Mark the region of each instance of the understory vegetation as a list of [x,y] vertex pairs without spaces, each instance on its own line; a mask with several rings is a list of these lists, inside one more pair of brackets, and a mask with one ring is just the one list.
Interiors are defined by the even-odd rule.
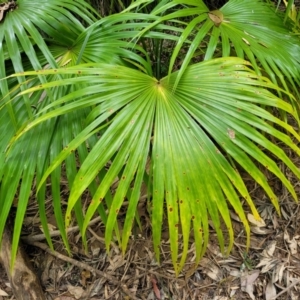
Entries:
[[[265,169],[277,176],[296,201],[298,197],[292,185],[277,163],[283,163],[300,180],[300,170],[280,146],[279,142],[299,156],[300,63],[299,15],[292,1],[232,0],[226,1],[178,0],[149,1],[19,0],[0,3],[0,238],[12,208],[16,205],[12,252],[15,257],[29,198],[35,193],[39,209],[39,215],[48,243],[52,247],[45,206],[46,196],[51,195],[56,222],[67,250],[69,249],[66,229],[72,222],[79,225],[83,244],[87,246],[86,231],[90,221],[98,214],[106,227],[105,238],[107,249],[114,239],[125,253],[133,225],[139,227],[142,221],[137,209],[142,189],[146,189],[148,212],[151,220],[154,249],[159,262],[162,225],[167,219],[173,264],[177,275],[183,267],[190,247],[194,243],[197,263],[205,253],[211,228],[216,232],[221,250],[225,255],[230,252],[234,239],[230,210],[234,211],[243,223],[249,246],[250,230],[243,206],[248,204],[255,219],[259,222],[260,217],[240,173],[246,172],[259,184],[278,212],[280,205],[265,175]],[[67,203],[62,203],[61,186],[62,177],[68,181],[69,195]],[[117,218],[125,212],[125,218]]]

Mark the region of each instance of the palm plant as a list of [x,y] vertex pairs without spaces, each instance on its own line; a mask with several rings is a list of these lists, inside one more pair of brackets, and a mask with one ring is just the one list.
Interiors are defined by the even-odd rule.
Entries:
[[[275,7],[262,0],[230,1],[219,10],[209,11],[203,0],[159,0],[155,6],[151,1],[135,1],[122,12],[101,19],[84,0],[68,1],[52,0],[36,1],[20,0],[15,3],[19,9],[7,12],[0,25],[0,85],[2,98],[0,108],[0,237],[16,194],[18,198],[12,253],[16,253],[24,216],[32,188],[36,186],[40,217],[48,243],[52,245],[47,223],[45,205],[46,183],[50,182],[56,221],[67,249],[68,241],[65,229],[74,219],[79,225],[83,241],[86,246],[85,233],[90,220],[98,213],[106,227],[106,246],[115,235],[123,251],[126,249],[133,222],[139,223],[137,208],[142,185],[146,185],[151,211],[154,249],[158,261],[162,227],[164,216],[168,221],[172,260],[177,274],[182,268],[187,256],[190,238],[194,240],[198,263],[204,253],[209,239],[209,219],[211,219],[222,251],[228,254],[233,244],[233,231],[229,212],[232,207],[244,224],[249,242],[250,232],[241,199],[245,199],[255,217],[260,218],[238,169],[244,169],[264,190],[279,213],[279,204],[261,169],[267,169],[278,177],[297,201],[297,196],[292,185],[274,161],[279,159],[300,179],[300,171],[274,140],[280,141],[299,155],[300,134],[287,122],[293,118],[298,125],[299,117],[299,101],[300,59],[293,54],[300,53],[299,39],[292,33],[289,22],[284,23],[284,16],[275,12]],[[65,172],[70,190],[66,212],[61,207],[60,184],[62,172]],[[125,198],[129,201],[122,229],[118,227],[117,220]],[[91,195],[91,201],[85,211],[80,197],[87,189]],[[118,184],[114,192],[110,189],[117,178]],[[38,11],[38,17],[30,18],[32,11]],[[223,226],[227,227],[228,239],[224,237]],[[182,249],[178,242],[182,235]],[[179,250],[183,254],[178,262]]]

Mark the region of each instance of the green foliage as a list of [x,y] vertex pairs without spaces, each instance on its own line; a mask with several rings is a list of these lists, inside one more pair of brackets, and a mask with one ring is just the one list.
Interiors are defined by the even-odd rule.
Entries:
[[[245,199],[256,219],[260,216],[237,169],[243,169],[262,187],[279,213],[278,200],[268,183],[262,169],[267,169],[280,179],[296,201],[297,197],[292,185],[275,162],[280,160],[300,179],[300,171],[275,141],[279,141],[299,155],[300,134],[286,120],[299,121],[299,103],[300,59],[293,54],[300,53],[299,40],[284,22],[284,15],[277,14],[271,4],[258,0],[237,1],[231,0],[219,10],[209,11],[204,2],[193,0],[135,1],[129,6],[123,1],[125,10],[101,18],[84,0],[50,0],[38,1],[18,0],[16,9],[7,12],[0,25],[0,237],[14,200],[18,196],[13,242],[13,252],[15,256],[28,200],[34,187],[41,220],[48,243],[52,245],[47,223],[45,199],[49,182],[56,220],[67,250],[68,244],[65,228],[75,220],[79,225],[84,245],[87,226],[95,214],[99,213],[106,228],[106,242],[107,248],[115,235],[125,253],[133,223],[138,220],[137,209],[142,185],[146,184],[151,211],[154,249],[158,261],[162,226],[165,217],[168,221],[172,260],[177,274],[185,263],[191,238],[195,243],[197,263],[204,254],[209,238],[209,218],[211,220],[222,251],[229,254],[234,239],[229,210],[233,209],[243,222],[249,243],[250,232],[241,199]],[[63,176],[67,178],[70,191],[67,207],[62,207],[60,183]],[[123,208],[124,199],[129,200],[122,229],[117,222],[118,214]],[[82,205],[81,196],[88,190],[92,199],[85,210]],[[110,190],[117,178],[118,182],[116,191]]]

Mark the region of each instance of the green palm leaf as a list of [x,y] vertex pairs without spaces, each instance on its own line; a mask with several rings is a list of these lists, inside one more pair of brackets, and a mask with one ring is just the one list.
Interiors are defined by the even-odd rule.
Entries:
[[[272,159],[260,149],[266,149],[289,167],[299,179],[300,171],[277,145],[267,139],[267,134],[283,142],[299,155],[300,151],[290,136],[299,141],[300,137],[293,127],[270,114],[264,107],[274,107],[295,117],[296,113],[291,105],[272,94],[269,89],[284,93],[266,78],[258,76],[249,68],[249,64],[238,58],[220,58],[195,64],[187,68],[178,81],[178,71],[168,77],[158,80],[140,71],[123,66],[115,66],[104,64],[79,65],[70,68],[44,71],[46,75],[57,74],[64,76],[74,74],[67,81],[59,80],[43,84],[21,92],[20,96],[35,93],[67,84],[77,88],[43,108],[32,122],[17,134],[12,145],[12,149],[18,146],[22,138],[36,128],[43,127],[50,120],[84,110],[90,107],[91,111],[85,122],[84,129],[66,143],[64,150],[54,158],[38,185],[42,187],[47,178],[83,144],[95,135],[99,137],[90,145],[90,152],[86,157],[72,183],[65,219],[66,226],[70,223],[72,211],[80,201],[81,194],[92,185],[100,173],[101,181],[94,193],[81,227],[83,236],[90,220],[100,205],[106,205],[109,209],[106,225],[106,246],[110,244],[116,225],[117,218],[125,198],[129,200],[121,243],[124,252],[134,219],[142,183],[146,173],[151,181],[148,192],[151,196],[154,248],[158,259],[164,211],[166,207],[173,264],[177,273],[181,270],[186,259],[190,236],[194,238],[198,263],[205,251],[209,236],[208,217],[212,220],[222,251],[228,253],[233,245],[233,232],[229,212],[229,203],[236,212],[244,224],[249,242],[250,231],[240,199],[245,199],[255,217],[259,219],[258,213],[243,181],[231,159],[250,174],[257,183],[261,185],[278,211],[278,200],[257,164],[269,170],[277,176],[296,199],[296,194],[291,184]],[[107,196],[116,177],[119,183],[112,200]],[[224,238],[223,225],[227,228],[229,238]],[[146,161],[150,159],[150,170],[146,170]],[[284,133],[270,124],[274,124],[288,133]],[[183,249],[178,246],[182,234]],[[24,74],[28,76],[38,74],[33,71]],[[178,252],[182,251],[182,258],[178,261]],[[81,87],[84,82],[89,82],[88,86]],[[218,83],[218,89],[212,88]]]
[[[81,60],[86,61],[93,61],[91,53],[95,54],[95,61],[108,61],[112,64],[112,55],[104,56],[110,52],[107,42],[103,48],[98,44],[108,38],[110,43],[114,45],[115,62],[121,63],[120,55],[128,60],[137,60],[142,65],[145,61],[131,51],[127,51],[125,46],[139,50],[137,46],[123,42],[117,28],[113,28],[114,23],[104,19],[85,30],[78,17],[90,26],[95,20],[93,15],[89,12],[90,8],[85,1],[56,1],[18,1],[17,9],[6,14],[4,20],[0,24],[0,57],[4,58],[0,62],[1,76],[32,69],[37,69],[76,64]],[[30,95],[25,95],[21,101],[11,101],[16,92],[7,93],[9,89],[14,87],[16,80],[22,83],[21,89],[63,77],[56,74],[47,77],[40,71],[40,75],[31,81],[25,81],[23,76],[0,81],[0,96],[5,95],[1,100],[0,107],[1,127],[0,164],[0,175],[1,185],[0,192],[3,196],[0,205],[0,237],[3,231],[4,226],[18,188],[20,186],[19,202],[23,204],[18,206],[14,232],[13,249],[13,257],[16,252],[23,220],[27,205],[30,191],[33,185],[35,174],[38,185],[41,177],[53,159],[83,128],[84,121],[90,109],[78,111],[47,122],[47,129],[44,133],[44,124],[35,128],[24,136],[12,150],[9,156],[5,157],[5,149],[15,134],[15,130],[21,130],[32,119],[34,114],[50,103],[55,98],[59,98],[73,89],[63,86],[55,91],[41,92]],[[61,208],[60,183],[62,171],[66,172],[69,187],[71,186],[77,171],[74,153],[66,159],[64,171],[60,167],[51,174],[51,191],[57,226],[61,231],[63,239],[68,249],[68,243],[64,228],[64,221]],[[45,207],[45,195],[46,191],[45,183],[37,194],[41,220],[46,237],[51,246],[51,241],[48,229]],[[81,205],[78,201],[75,206],[76,219],[82,229],[83,218]],[[87,155],[88,151],[82,144],[78,149],[79,157],[82,162]],[[103,206],[99,206],[98,210],[104,222],[107,217]],[[92,194],[96,191],[95,181],[89,187]],[[130,20],[129,14],[117,22],[118,23]],[[13,177],[5,176],[3,174],[13,174]],[[95,141],[95,136],[89,142]],[[102,49],[97,53],[95,49]],[[56,129],[63,128],[63,132]],[[132,36],[137,33],[133,31]]]
[[[36,53],[36,47],[40,50],[47,62],[52,68],[56,67],[56,63],[48,48],[44,39],[47,37],[57,42],[66,43],[66,41],[73,41],[84,28],[74,14],[78,15],[89,24],[95,19],[90,12],[90,8],[85,1],[78,0],[74,1],[67,0],[63,2],[55,0],[33,1],[23,0],[19,0],[13,10],[6,13],[5,17],[0,24],[0,70],[2,78],[9,74],[6,73],[5,61],[9,58],[15,72],[20,72],[24,71],[23,62],[25,56],[30,63],[33,69],[41,69],[42,67]],[[0,83],[0,93],[7,96],[9,88],[6,81],[1,80]],[[14,114],[9,104],[8,111],[15,127],[17,126]],[[29,117],[32,117],[30,106],[30,100],[25,98],[25,102]],[[41,82],[45,82],[44,78],[40,77]],[[5,99],[9,103],[9,96]],[[21,76],[18,80],[22,80]]]
[[[231,55],[235,55],[241,58],[246,58],[252,63],[258,75],[267,74],[275,84],[279,84],[287,91],[292,91],[299,99],[300,71],[300,61],[298,53],[300,53],[300,47],[298,38],[294,36],[284,24],[282,18],[274,13],[275,8],[261,0],[249,0],[243,1],[235,0],[231,0],[218,11],[209,12],[208,8],[200,1],[180,0],[182,1],[173,1],[155,11],[155,13],[165,12],[170,7],[177,5],[193,6],[193,8],[178,9],[178,10],[162,17],[140,33],[140,37],[148,30],[157,24],[167,21],[172,21],[188,16],[193,16],[193,18],[187,25],[182,33],[174,50],[170,61],[169,72],[172,72],[175,62],[181,50],[189,40],[192,40],[191,44],[188,49],[181,66],[177,81],[174,87],[176,87],[187,66],[200,50],[201,56],[203,53],[205,60],[218,56],[226,57]],[[299,112],[299,103],[290,98],[292,104]]]

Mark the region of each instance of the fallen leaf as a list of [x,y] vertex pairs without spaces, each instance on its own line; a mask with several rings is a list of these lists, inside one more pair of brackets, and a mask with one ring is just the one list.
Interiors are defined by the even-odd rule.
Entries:
[[81,273],[81,282],[82,286],[86,287],[86,283],[87,279],[91,278],[91,272],[87,270],[83,270]]
[[268,300],[272,300],[277,295],[275,286],[273,285],[272,281],[269,281],[266,287],[265,295],[265,299]]
[[295,294],[292,290],[290,296],[291,296],[291,300],[299,300],[298,296],[299,296],[298,292],[296,293]]
[[248,271],[246,270],[244,274],[241,277],[241,290],[245,292],[249,295],[252,300],[255,300],[255,297],[253,293],[254,289],[254,283],[258,277],[260,273],[260,271],[258,270]]
[[284,234],[284,239],[287,243],[288,242],[290,241],[290,237],[287,231],[285,229]]
[[104,282],[103,278],[99,278],[97,279],[89,286],[87,292],[86,290],[86,294],[92,296],[90,297],[95,296],[102,290],[103,286],[103,280]]
[[290,250],[292,255],[293,255],[297,254],[298,250],[297,252],[297,243],[294,237],[291,241],[290,239],[289,246]]
[[238,222],[242,222],[241,221],[237,214],[231,211],[230,212],[230,217],[234,220]]
[[248,213],[247,216],[249,222],[258,227],[265,227],[266,225],[263,219],[262,218],[258,219],[253,216],[252,214]]
[[212,279],[216,281],[219,281],[223,279],[222,273],[219,267],[218,267],[208,259],[206,258],[202,258],[200,264],[203,268],[203,273],[204,273]]
[[75,299],[80,299],[84,293],[84,291],[82,287],[76,286],[72,286],[70,285],[66,288],[68,288],[69,293],[75,297]]
[[285,208],[281,207],[281,213],[284,219],[289,220],[290,217],[284,209]]
[[90,248],[91,246],[91,250],[93,257],[98,257],[100,252],[101,246],[100,248],[100,243],[98,241],[94,241],[93,243],[92,241]]
[[253,233],[261,235],[265,235],[269,233],[272,233],[273,231],[272,229],[268,229],[256,226],[251,226],[251,228],[250,228]]
[[276,241],[272,241],[272,242],[268,244],[266,248],[263,250],[262,255],[262,256],[267,257],[273,257],[274,252],[276,247]]
[[148,300],[155,300],[155,296],[153,291],[151,291],[148,296],[147,299]]
[[281,264],[277,264],[272,274],[272,282],[275,283],[277,282],[280,283],[282,282],[283,274],[283,272],[285,268],[285,263],[279,263]]
[[108,270],[113,271],[114,271],[126,263],[126,261],[125,261],[123,256],[121,255],[116,255],[112,258],[114,259],[109,259],[110,263],[109,267],[108,265]]
[[234,298],[233,297],[236,293],[239,288],[238,286],[233,286],[235,287],[230,287],[231,291],[230,292],[230,298]]
[[5,282],[5,286],[6,286],[10,289],[12,289],[11,286],[10,282]]
[[291,240],[290,237],[287,231],[285,229],[284,234],[284,239],[289,245],[290,250],[292,255],[293,255],[297,254],[298,250],[297,252],[297,242],[294,236]]
[[4,290],[0,289],[0,296],[9,296]]
[[50,268],[54,260],[54,257],[51,255],[47,254],[45,258],[43,259],[42,263],[42,267],[43,271],[41,277],[41,279],[42,283],[46,285],[46,283],[49,279],[49,274]]
[[277,259],[273,259],[275,260],[272,260],[261,269],[261,273],[265,273],[272,269],[274,267],[278,264],[278,260]]

